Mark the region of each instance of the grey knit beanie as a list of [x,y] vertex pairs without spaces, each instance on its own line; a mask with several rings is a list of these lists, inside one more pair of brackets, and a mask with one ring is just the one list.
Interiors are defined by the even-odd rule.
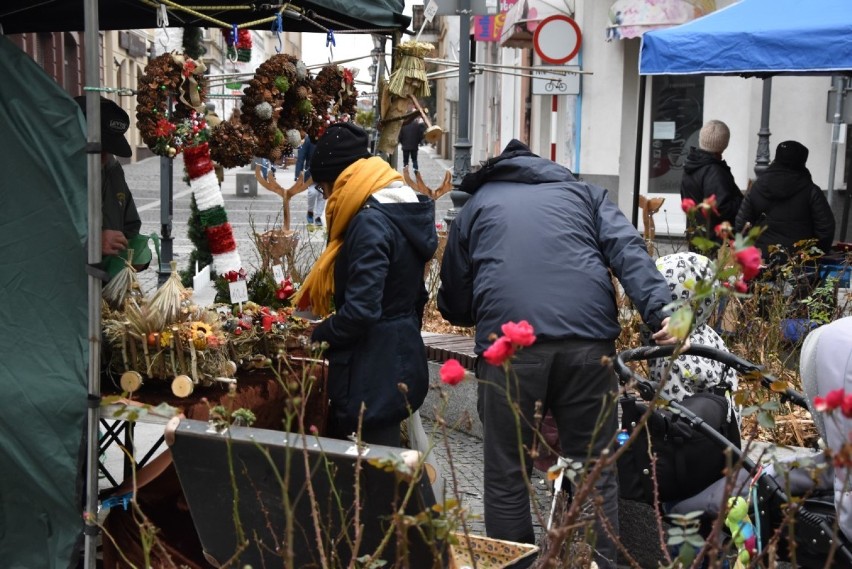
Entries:
[[724,122],[717,120],[710,120],[701,128],[699,136],[699,148],[708,152],[721,154],[727,148],[730,137],[730,132],[728,127]]

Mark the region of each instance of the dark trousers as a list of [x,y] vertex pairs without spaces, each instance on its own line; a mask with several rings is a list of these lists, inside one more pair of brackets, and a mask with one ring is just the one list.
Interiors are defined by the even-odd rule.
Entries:
[[[617,416],[613,400],[606,397],[618,392],[617,378],[611,369],[601,364],[601,357],[614,355],[614,342],[567,340],[538,343],[519,351],[512,360],[508,377],[502,368],[491,366],[481,358],[477,361],[478,393],[478,411],[483,424],[485,497],[483,510],[488,537],[532,544],[535,538],[530,507],[530,496],[524,481],[519,453],[518,427],[507,396],[507,385],[512,403],[516,403],[523,415],[520,425],[523,448],[532,446],[535,402],[542,401],[542,414],[550,410],[556,422],[563,456],[584,463],[600,454],[613,438],[617,428]],[[618,493],[616,471],[612,468],[604,472],[595,485],[603,500],[603,507],[609,523],[618,536]],[[601,568],[615,566],[617,555],[616,548],[598,522],[596,528],[596,560]],[[532,471],[532,461],[528,454],[524,458],[528,477]],[[511,567],[528,567],[535,559],[528,558]]]
[[[388,446],[397,448],[401,446],[401,427],[400,423],[395,423],[390,425],[379,427],[363,427],[361,431],[361,439],[364,443],[378,445]],[[330,407],[328,416],[327,437],[347,440],[357,431],[357,420],[342,422],[335,414],[333,408]]]
[[419,170],[418,161],[418,149],[416,148],[412,150],[407,150],[403,149],[403,166],[407,167],[409,163],[409,159],[411,160],[414,170],[417,171]]

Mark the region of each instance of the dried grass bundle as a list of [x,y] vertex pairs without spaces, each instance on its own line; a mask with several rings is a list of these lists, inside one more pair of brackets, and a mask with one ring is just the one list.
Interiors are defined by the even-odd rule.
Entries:
[[406,42],[396,47],[396,52],[399,57],[399,61],[389,79],[388,88],[392,94],[400,97],[407,98],[411,95],[418,97],[428,97],[430,93],[425,65],[424,57],[434,49],[432,44],[421,42]]
[[190,296],[186,288],[182,285],[180,275],[176,269],[176,261],[171,261],[171,274],[165,283],[157,291],[152,298],[148,305],[149,311],[157,315],[162,321],[162,325],[157,329],[182,321],[182,303]]
[[138,281],[137,272],[132,266],[133,250],[129,249],[127,257],[124,267],[115,275],[103,289],[102,294],[103,298],[113,310],[123,310],[126,301],[135,293],[141,294],[141,288]]

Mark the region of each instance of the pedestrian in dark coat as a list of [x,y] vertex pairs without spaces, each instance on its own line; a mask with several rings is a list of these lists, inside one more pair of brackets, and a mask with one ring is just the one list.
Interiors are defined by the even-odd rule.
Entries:
[[[476,372],[479,379],[478,408],[484,431],[485,526],[489,537],[527,543],[535,541],[515,419],[515,404],[524,417],[520,420],[523,449],[532,447],[537,400],[542,402],[541,414],[550,411],[555,419],[564,456],[582,462],[598,457],[614,438],[617,426],[616,413],[605,402],[619,390],[612,368],[601,364],[603,357],[615,354],[614,342],[621,331],[610,268],[619,280],[659,342],[671,343],[663,311],[670,300],[668,286],[648,255],[642,238],[603,189],[577,180],[568,169],[534,154],[518,140],[512,140],[503,153],[464,179],[460,189],[472,195],[451,225],[442,264],[438,306],[443,316],[454,325],[476,326],[475,351],[481,356],[503,323],[526,321],[535,329],[536,342],[517,353],[512,361],[511,402],[505,390],[508,380],[503,369],[478,358]],[[617,482],[614,469],[606,469],[596,482],[609,523],[617,535]],[[600,567],[614,567],[617,551],[601,525],[597,526],[596,559]],[[528,455],[524,461],[527,476],[531,473],[532,461]],[[527,567],[533,560],[528,558],[512,567]]]
[[[834,238],[835,221],[828,202],[819,187],[814,183],[806,165],[809,150],[799,142],[790,140],[780,143],[776,150],[774,161],[757,179],[746,196],[736,218],[735,231],[742,231],[748,225],[765,227],[764,232],[758,237],[756,244],[761,250],[764,259],[770,259],[769,246],[776,245],[789,252],[794,250],[796,241],[816,238],[818,247],[826,254],[830,249]],[[787,257],[780,250],[775,260],[782,263]]]
[[700,210],[693,219],[688,220],[687,235],[689,239],[697,234],[715,241],[721,243],[714,230],[715,226],[724,221],[733,225],[742,200],[742,193],[739,189],[727,164],[722,158],[722,154],[729,144],[730,132],[724,121],[711,120],[704,125],[699,134],[699,148],[692,147],[687,157],[681,183],[681,199],[692,199],[697,204],[715,195],[715,205],[717,213],[712,210]]
[[423,139],[426,127],[421,119],[417,118],[403,125],[400,134],[400,141],[403,153],[403,167],[407,167],[410,159],[415,172],[419,171],[418,158],[419,147]]
[[360,417],[364,420],[360,438],[368,443],[400,446],[400,422],[421,406],[429,387],[426,352],[420,331],[424,307],[428,297],[424,281],[424,269],[437,247],[433,201],[403,184],[402,177],[383,160],[369,155],[367,132],[350,122],[333,124],[317,142],[310,173],[328,198],[326,209],[328,244],[296,295],[295,304],[323,316],[332,313],[313,332],[311,341],[328,343],[326,355],[329,362],[328,388],[331,402],[329,433],[341,439],[357,431]]

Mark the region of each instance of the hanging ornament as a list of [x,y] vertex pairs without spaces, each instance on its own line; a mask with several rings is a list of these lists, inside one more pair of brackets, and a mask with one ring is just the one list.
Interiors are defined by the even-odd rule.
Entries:
[[199,212],[203,229],[208,241],[208,246],[213,258],[213,269],[218,274],[223,274],[233,270],[239,270],[242,266],[231,226],[227,219],[222,195],[210,156],[209,146],[206,142],[184,150],[184,162]]

